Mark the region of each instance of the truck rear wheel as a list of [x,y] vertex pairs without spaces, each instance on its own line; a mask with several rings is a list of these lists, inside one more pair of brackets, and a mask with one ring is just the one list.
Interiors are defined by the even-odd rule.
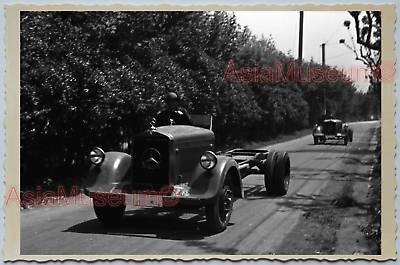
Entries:
[[219,233],[225,230],[229,222],[233,209],[233,187],[231,179],[229,175],[227,175],[221,190],[220,190],[216,200],[213,204],[207,205],[205,209],[206,211],[206,219],[209,226],[212,231]]
[[122,204],[118,206],[112,206],[107,204],[103,206],[97,206],[94,202],[94,210],[98,220],[104,224],[108,225],[113,224],[120,220],[122,217],[124,213],[126,206]]
[[278,156],[274,172],[274,186],[275,194],[279,196],[281,196],[286,195],[289,188],[290,180],[290,162],[289,155],[285,152],[278,152]]
[[277,158],[278,158],[277,154],[274,150],[270,150],[270,151],[265,162],[264,171],[264,181],[267,193],[272,194],[274,193],[274,171],[276,164]]

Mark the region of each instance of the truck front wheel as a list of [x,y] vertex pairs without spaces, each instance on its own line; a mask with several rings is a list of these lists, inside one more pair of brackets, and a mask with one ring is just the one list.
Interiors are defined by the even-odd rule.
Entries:
[[212,231],[219,233],[225,230],[229,222],[233,209],[233,187],[231,179],[229,175],[227,175],[221,190],[220,190],[216,200],[213,204],[206,205],[206,219],[209,226]]

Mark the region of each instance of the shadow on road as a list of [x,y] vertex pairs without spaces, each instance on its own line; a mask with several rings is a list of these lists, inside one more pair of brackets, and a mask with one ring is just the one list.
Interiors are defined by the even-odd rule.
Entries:
[[335,208],[337,209],[351,207],[356,207],[363,211],[361,211],[355,214],[355,216],[364,216],[368,215],[367,210],[370,208],[369,203],[358,202],[352,198],[350,198],[346,201],[341,201],[342,198],[334,198],[321,195],[311,195],[293,194],[295,195],[287,196],[285,200],[277,202],[277,205],[285,207],[304,211],[306,213],[312,211],[325,211],[329,208]]
[[62,232],[113,235],[128,236],[136,237],[153,238],[176,240],[200,240],[215,234],[210,232],[205,221],[204,210],[200,209],[177,209],[167,210],[160,208],[127,208],[122,219],[118,221],[115,225],[104,225],[96,219],[89,220],[73,226]]
[[[97,219],[89,220],[75,225],[61,232],[89,234],[119,235],[121,236],[165,239],[186,241],[187,240],[201,240],[216,234],[210,231],[207,225],[205,215],[204,209],[189,209],[191,208],[179,209],[147,208],[137,208],[131,207],[127,208],[122,219],[113,225],[104,225]],[[250,200],[261,199],[270,199],[275,197],[268,195],[263,185],[257,185],[253,187],[245,187],[245,198]],[[211,246],[207,246],[202,243],[196,243],[189,241],[185,244],[212,248]],[[232,253],[235,251],[224,249],[223,253]],[[234,224],[230,223],[228,228]]]
[[273,196],[269,195],[265,189],[265,186],[263,185],[247,186],[246,187],[244,183],[244,196],[246,199],[264,198],[266,199],[273,198]]
[[306,148],[299,150],[286,150],[289,154],[300,153],[313,153],[317,152],[324,153],[344,153],[344,148],[348,149],[347,153],[351,154],[360,155],[371,153],[372,151],[366,148],[357,148],[356,144],[350,144],[346,146],[342,145],[336,147],[338,148],[333,147],[329,148],[328,146],[323,146],[327,148],[322,148],[322,146],[319,146],[319,148],[312,148],[308,149]]
[[[330,180],[343,181],[345,177],[349,177],[349,176],[358,181],[368,181],[369,173],[365,173],[351,172],[344,170],[339,170],[325,169],[324,174],[329,177]],[[327,178],[325,177],[321,177],[321,169],[317,169],[306,167],[293,167],[291,171],[296,172],[291,175],[292,180],[293,179],[301,179],[320,180],[324,180]],[[356,164],[356,162],[352,161],[344,164],[349,164],[351,163]]]
[[328,140],[324,143],[321,142],[316,145],[317,144],[311,143],[307,145],[309,146],[319,146],[317,145],[322,146],[345,146],[343,140]]

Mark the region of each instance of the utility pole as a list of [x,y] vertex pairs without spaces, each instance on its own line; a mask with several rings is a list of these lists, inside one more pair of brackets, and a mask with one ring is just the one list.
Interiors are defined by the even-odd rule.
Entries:
[[[323,114],[325,118],[327,114],[326,107],[326,91],[325,91],[326,89],[324,85],[323,90]],[[325,43],[323,43],[321,44],[322,48],[322,64],[323,72],[325,72]]]
[[304,15],[304,11],[300,11],[300,15],[299,32],[299,39],[298,56],[298,60],[300,66],[302,62],[302,57],[303,39],[303,25]]

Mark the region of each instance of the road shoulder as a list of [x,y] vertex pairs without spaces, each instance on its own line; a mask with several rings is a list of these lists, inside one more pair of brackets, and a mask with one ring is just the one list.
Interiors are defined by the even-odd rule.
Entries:
[[[366,230],[372,217],[371,207],[373,207],[377,195],[373,196],[373,188],[380,183],[380,174],[372,174],[372,167],[377,164],[375,153],[376,144],[376,136],[372,135],[370,139],[371,146],[368,152],[364,155],[354,154],[348,160],[343,162],[343,166],[352,167],[354,168],[348,172],[358,172],[343,175],[340,180],[332,178],[321,192],[320,194],[324,194],[324,200],[319,200],[316,198],[312,205],[317,205],[317,207],[307,207],[296,226],[292,229],[282,242],[275,250],[275,255],[380,255],[381,253],[380,245],[370,238]],[[353,162],[349,163],[352,158]]]

